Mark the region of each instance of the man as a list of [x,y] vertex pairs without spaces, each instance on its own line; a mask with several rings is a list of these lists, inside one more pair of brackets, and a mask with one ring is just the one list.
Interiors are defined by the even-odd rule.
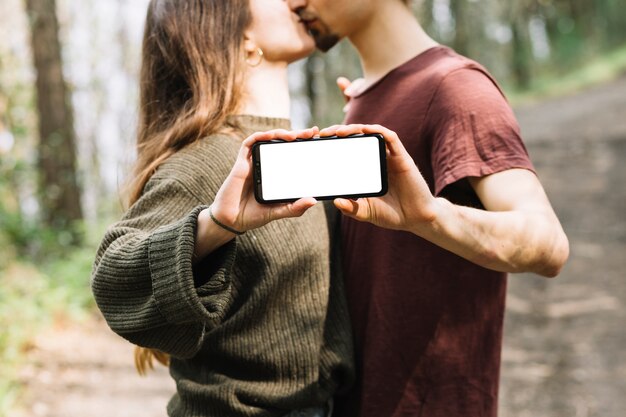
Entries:
[[352,94],[346,123],[375,123],[383,126],[356,125],[324,129],[321,135],[383,132],[388,143],[389,193],[380,198],[335,201],[335,205],[346,215],[341,221],[347,289],[354,330],[359,383],[347,397],[337,399],[336,416],[383,417],[395,416],[464,417],[496,416],[502,334],[507,272],[531,271],[548,277],[557,276],[569,254],[568,241],[535,173],[520,137],[518,123],[498,86],[482,66],[439,45],[426,35],[404,0],[286,0],[315,37],[319,49],[327,50],[346,36],[359,51],[365,79],[360,91]]

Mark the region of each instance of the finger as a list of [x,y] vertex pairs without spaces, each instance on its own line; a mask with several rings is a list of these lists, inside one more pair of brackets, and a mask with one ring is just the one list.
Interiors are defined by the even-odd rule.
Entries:
[[319,129],[316,125],[314,127],[298,131],[295,131],[297,138],[302,139],[309,139],[319,134]]
[[251,159],[252,153],[251,149],[254,144],[258,142],[272,140],[274,137],[274,131],[267,131],[265,132],[256,132],[246,138],[243,142],[239,152],[238,157],[236,164],[240,161],[247,161]]
[[288,141],[292,141],[298,139],[308,139],[315,136],[315,135],[319,134],[319,128],[316,126],[306,129],[289,131],[281,129],[273,131],[273,139]]
[[383,126],[379,125],[362,125],[363,133],[378,133],[382,134],[385,140],[387,146],[390,151],[392,156],[395,156],[407,153],[405,148],[399,138],[397,134],[393,131]]
[[320,136],[337,136],[341,137],[346,136],[363,133],[360,125],[338,125],[332,127],[323,129],[320,133]]
[[295,133],[282,129],[273,130],[262,132],[255,132],[243,141],[235,165],[240,164],[249,164],[252,157],[252,148],[255,143],[277,139],[292,140],[297,137]]
[[319,135],[322,137],[329,136],[333,136],[335,131],[341,126],[343,125],[333,125],[320,130]]
[[359,95],[363,88],[365,84],[365,80],[362,78],[358,78],[351,82],[349,86],[345,89],[344,94],[346,96],[350,98],[357,97],[355,96]]
[[307,198],[302,198],[291,204],[291,210],[293,214],[297,216],[301,216],[307,210],[317,204],[317,199],[310,197],[305,197]]
[[344,77],[338,77],[336,81],[338,87],[342,93],[347,103],[351,97],[347,94],[347,92],[351,84],[351,82],[348,78]]
[[264,132],[257,132],[251,135],[242,142],[242,145],[246,147],[251,147],[257,142],[273,140],[279,139],[288,141],[296,139],[298,137],[296,131],[291,131],[284,129],[277,129]]
[[367,221],[370,219],[369,206],[366,202],[365,199],[351,200],[340,198],[334,200],[334,205],[345,215],[360,221]]
[[242,146],[250,147],[251,145],[260,140],[266,140],[272,135],[272,131],[267,131],[265,132],[256,132],[249,136],[242,142]]
[[276,130],[272,130],[264,132],[256,132],[246,138],[242,143],[242,147],[252,147],[256,142],[272,140],[276,137]]
[[290,131],[283,129],[277,129],[264,132],[256,132],[251,135],[242,142],[242,146],[238,155],[238,161],[244,161],[249,164],[252,157],[252,147],[255,143],[279,139],[287,141],[292,141],[300,137],[307,139],[319,134],[319,128],[315,125],[314,127],[297,131]]
[[338,136],[348,136],[353,135],[360,134],[364,133],[363,130],[364,125],[360,124],[353,124],[349,125],[341,126],[336,130],[335,134]]
[[363,134],[364,132],[364,125],[360,124],[354,124],[350,125],[342,125],[330,128],[325,129],[320,132],[320,135],[325,136],[330,136],[335,135],[339,137],[347,137],[347,136]]
[[272,213],[272,220],[284,218],[289,218],[302,216],[308,209],[314,206],[317,202],[317,200],[311,197],[302,198],[292,203],[287,204],[279,205],[273,208]]
[[283,129],[278,129],[271,131],[272,135],[272,140],[282,140],[289,141],[297,139],[298,131],[289,130]]
[[[374,124],[376,125],[358,125],[362,134],[381,134],[384,138],[386,144],[391,156],[395,156],[408,153],[407,152],[401,141],[398,136],[395,132],[381,125]],[[337,135],[343,135],[345,131],[338,130]]]

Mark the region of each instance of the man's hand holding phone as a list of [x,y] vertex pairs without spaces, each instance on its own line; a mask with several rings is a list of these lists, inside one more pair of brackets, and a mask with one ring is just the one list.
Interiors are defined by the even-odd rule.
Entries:
[[409,230],[414,231],[415,225],[430,223],[435,218],[437,202],[413,160],[406,150],[395,132],[379,125],[338,125],[326,128],[320,131],[320,136],[328,136],[332,135],[345,136],[360,134],[381,134],[384,138],[387,149],[388,192],[384,196],[378,197],[361,198],[354,200],[339,198],[334,200],[335,206],[344,214],[349,217],[368,222],[381,227],[397,230]]

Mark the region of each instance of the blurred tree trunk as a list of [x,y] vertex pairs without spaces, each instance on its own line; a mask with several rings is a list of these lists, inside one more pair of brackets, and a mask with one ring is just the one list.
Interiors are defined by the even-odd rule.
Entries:
[[530,49],[525,32],[525,27],[520,25],[518,22],[512,22],[511,26],[512,34],[512,71],[516,83],[518,87],[526,89],[530,86],[531,76],[529,61],[530,63]]
[[63,74],[58,21],[56,15],[56,0],[26,0],[26,8],[30,23],[33,60],[37,75],[36,87],[39,118],[38,168],[39,174],[39,192],[41,209],[45,223],[54,230],[70,229],[73,222],[83,219],[80,201],[80,192],[77,179],[75,135],[73,125],[73,116],[70,98]]
[[578,32],[585,37],[592,36],[596,33],[594,25],[596,24],[597,11],[598,5],[595,3],[605,3],[603,2],[596,2],[585,0],[570,0],[570,10],[572,19],[575,21]]
[[466,4],[466,0],[450,0],[450,10],[455,22],[455,33],[453,43],[453,49],[463,55],[470,56],[470,42],[469,25],[470,23],[467,14],[467,10],[468,4]]
[[520,0],[515,2],[510,6],[508,18],[512,36],[511,43],[511,70],[515,82],[518,87],[524,89],[528,88],[531,82],[533,57],[531,47],[528,29],[532,3],[532,0],[524,1]]
[[316,120],[318,115],[317,112],[319,102],[315,86],[316,82],[316,76],[314,67],[315,63],[316,56],[312,55],[307,58],[304,69],[305,71],[305,94],[309,101],[309,107],[311,115],[311,120],[307,121],[307,125],[311,123],[312,120]]

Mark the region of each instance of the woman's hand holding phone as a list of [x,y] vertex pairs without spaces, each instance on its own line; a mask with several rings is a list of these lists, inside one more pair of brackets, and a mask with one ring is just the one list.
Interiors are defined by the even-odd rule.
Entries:
[[230,173],[222,185],[209,209],[203,210],[198,217],[198,229],[196,238],[195,259],[200,259],[233,238],[234,234],[221,227],[211,218],[211,214],[221,224],[238,231],[243,232],[260,227],[274,220],[301,216],[318,202],[313,198],[302,198],[292,203],[268,204],[260,204],[256,201],[254,193],[252,151],[252,146],[258,142],[278,139],[288,141],[292,141],[296,139],[310,139],[319,133],[317,126],[309,129],[297,131],[289,131],[280,129],[271,131],[254,133],[243,141],[236,161]]

